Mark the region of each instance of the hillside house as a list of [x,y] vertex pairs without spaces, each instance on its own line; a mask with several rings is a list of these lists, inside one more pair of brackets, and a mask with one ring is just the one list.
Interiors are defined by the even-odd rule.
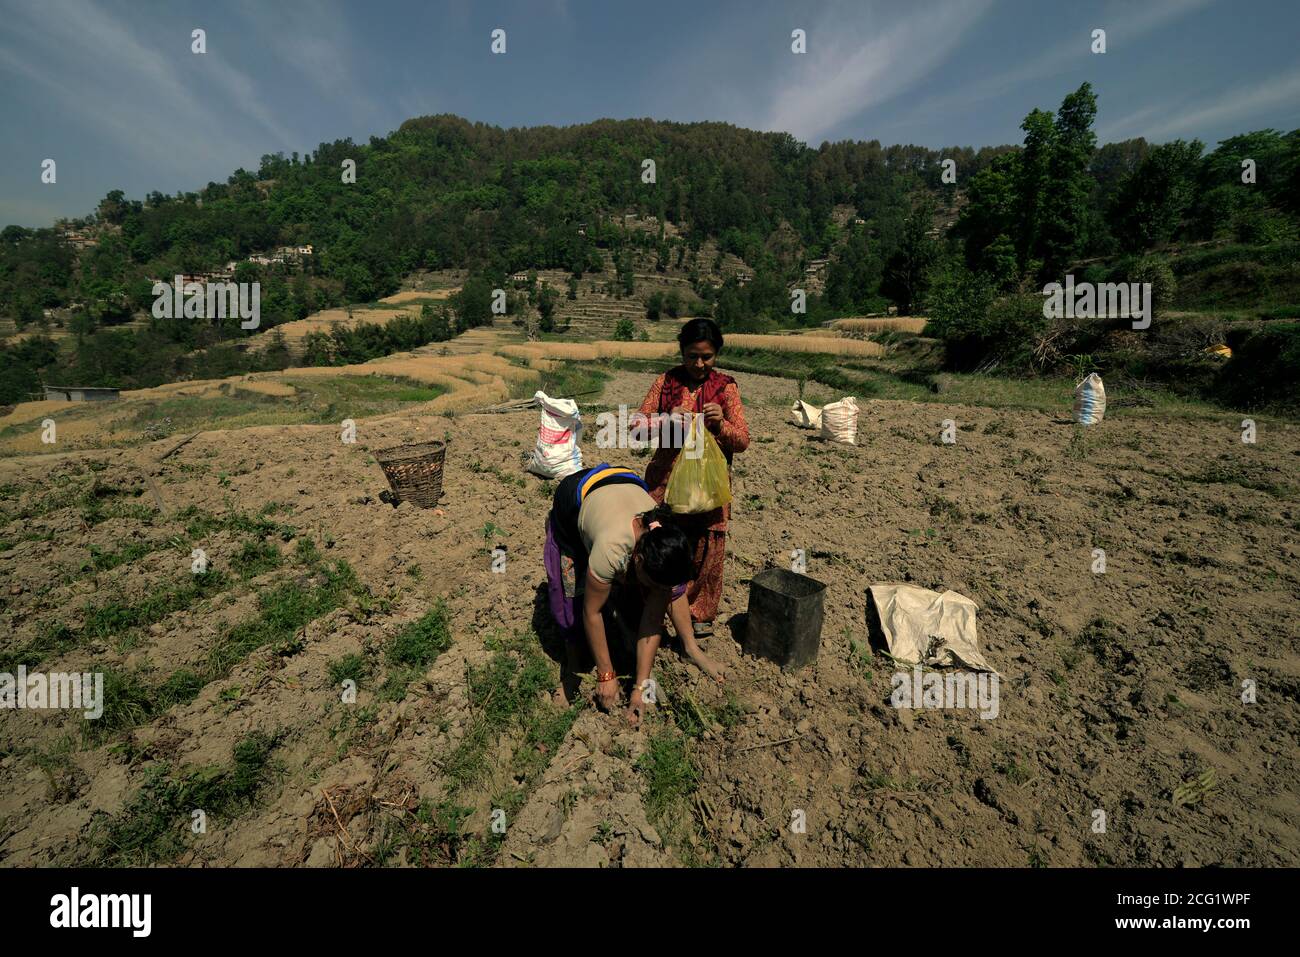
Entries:
[[44,390],[44,400],[49,401],[110,401],[119,399],[119,390],[115,388],[97,387],[65,387],[45,385]]

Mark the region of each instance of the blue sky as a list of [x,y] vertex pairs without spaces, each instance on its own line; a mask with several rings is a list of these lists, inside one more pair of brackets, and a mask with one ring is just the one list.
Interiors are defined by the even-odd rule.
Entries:
[[[1300,4],[1294,0],[863,0],[813,3],[703,0],[533,0],[526,2],[407,0],[0,0],[0,224],[49,225],[58,216],[85,215],[114,187],[137,199],[154,189],[172,193],[223,180],[238,166],[255,170],[262,153],[314,150],[320,142],[387,134],[411,116],[447,112],[502,126],[567,125],[603,117],[725,121],[751,128],[788,131],[805,142],[860,138],[938,146],[1020,142],[1019,122],[1033,106],[1055,109],[1064,94],[1088,79],[1100,95],[1097,129],[1101,142],[1141,135],[1155,141],[1197,137],[1208,143],[1250,129],[1300,127]],[[792,54],[790,34],[795,27],[807,31],[807,54]],[[507,54],[491,55],[490,32],[506,29]],[[40,183],[41,161],[57,160],[57,184]],[[191,53],[191,30],[207,30],[207,54]],[[1107,53],[1091,53],[1091,31],[1107,32]]]

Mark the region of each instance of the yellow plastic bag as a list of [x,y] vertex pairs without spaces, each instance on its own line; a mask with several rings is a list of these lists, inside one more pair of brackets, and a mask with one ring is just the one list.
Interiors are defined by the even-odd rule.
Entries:
[[665,492],[664,502],[677,513],[694,514],[709,512],[727,505],[732,499],[726,458],[713,435],[706,429],[703,416],[696,413],[693,417],[683,446],[673,466]]

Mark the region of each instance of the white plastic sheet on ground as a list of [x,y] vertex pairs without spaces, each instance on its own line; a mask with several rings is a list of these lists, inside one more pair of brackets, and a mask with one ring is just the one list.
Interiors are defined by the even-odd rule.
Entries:
[[794,417],[793,423],[801,428],[812,429],[821,429],[822,410],[818,407],[798,399],[791,409]]
[[578,438],[581,431],[581,419],[576,402],[570,399],[553,399],[540,390],[533,396],[541,410],[541,419],[537,440],[526,470],[545,478],[561,479],[582,468],[582,461]]
[[972,600],[951,590],[941,593],[911,585],[886,583],[869,586],[868,620],[871,628],[878,626],[890,656],[909,664],[962,667],[976,671],[994,672],[979,652],[976,625],[977,604]]

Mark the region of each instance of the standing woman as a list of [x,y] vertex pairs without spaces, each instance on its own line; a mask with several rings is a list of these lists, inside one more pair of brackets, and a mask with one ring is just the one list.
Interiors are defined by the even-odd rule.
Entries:
[[[727,458],[729,479],[732,456],[748,448],[750,437],[736,381],[713,368],[724,341],[719,326],[710,319],[699,318],[686,321],[678,336],[683,363],[658,377],[648,392],[639,411],[648,417],[660,413],[700,413]],[[711,635],[722,590],[726,535],[730,511],[730,504],[704,514],[675,516],[675,523],[685,531],[691,543],[695,573],[686,590],[695,635]],[[646,469],[645,478],[651,496],[658,504],[663,502],[670,473],[680,449],[666,445],[662,441]]]

